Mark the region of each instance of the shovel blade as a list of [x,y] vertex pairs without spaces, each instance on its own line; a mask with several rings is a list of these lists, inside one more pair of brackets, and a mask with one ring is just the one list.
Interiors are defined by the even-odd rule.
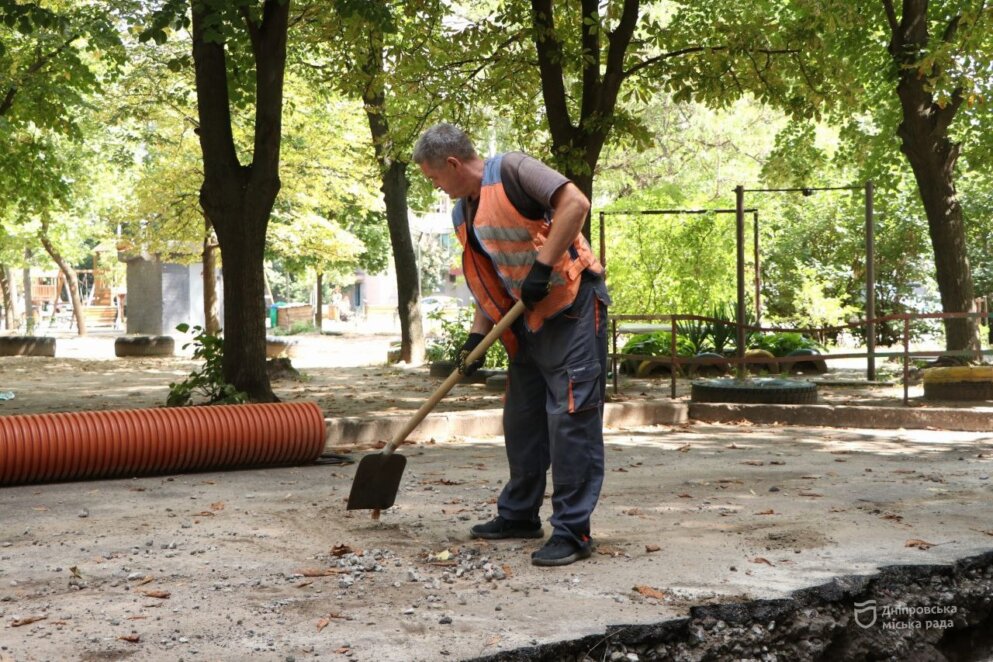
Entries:
[[407,460],[405,456],[396,453],[387,455],[380,453],[363,456],[356,470],[347,505],[348,510],[366,509],[383,510],[391,507],[394,503]]

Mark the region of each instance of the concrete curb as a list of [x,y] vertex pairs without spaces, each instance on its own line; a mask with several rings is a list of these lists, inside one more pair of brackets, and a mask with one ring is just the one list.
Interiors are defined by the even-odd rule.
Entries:
[[[412,441],[419,441],[456,436],[497,436],[503,434],[502,409],[486,409],[482,410],[431,414],[426,417],[407,438]],[[608,428],[619,428],[652,425],[675,425],[687,422],[688,406],[684,403],[664,401],[607,403],[604,413],[604,425]],[[346,417],[325,419],[327,434],[327,444],[333,446],[355,444],[365,444],[392,439],[409,419],[409,414],[374,418]]]
[[[990,412],[956,408],[913,408],[829,405],[772,405],[725,403],[692,403],[662,400],[613,403],[607,404],[604,413],[605,428],[625,428],[658,425],[680,425],[692,420],[716,423],[732,423],[744,420],[759,424],[768,424],[879,429],[938,429],[977,432],[993,432],[993,416]],[[431,414],[408,436],[410,441],[423,441],[458,436],[498,436],[503,434],[502,410],[497,409]],[[408,414],[375,418],[344,417],[326,419],[327,446],[373,443],[392,439],[409,419]]]
[[719,423],[744,420],[760,424],[771,424],[879,429],[938,429],[977,432],[993,432],[993,415],[988,411],[979,411],[961,408],[930,408],[884,407],[837,405],[774,405],[719,403],[689,403],[689,417],[694,420]]

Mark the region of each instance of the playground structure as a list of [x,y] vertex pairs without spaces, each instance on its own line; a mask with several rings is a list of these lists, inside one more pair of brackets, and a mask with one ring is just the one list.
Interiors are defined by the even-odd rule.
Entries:
[[[661,362],[667,366],[671,381],[670,394],[675,399],[677,374],[684,365],[692,372],[704,366],[733,365],[737,380],[743,380],[750,367],[772,365],[765,356],[746,356],[746,332],[788,332],[811,333],[823,336],[827,333],[859,328],[865,329],[866,351],[819,356],[817,360],[865,358],[866,383],[876,382],[876,357],[900,357],[903,368],[904,405],[908,404],[910,361],[914,357],[980,358],[991,351],[910,350],[910,325],[913,320],[969,318],[990,319],[988,310],[972,313],[907,313],[875,317],[874,186],[871,180],[862,185],[747,189],[740,185],[735,188],[736,202],[734,209],[666,209],[608,212],[599,212],[599,255],[602,264],[607,265],[606,244],[606,216],[613,214],[652,216],[665,215],[735,214],[736,278],[735,335],[735,357],[727,357],[711,353],[689,358],[676,355],[677,321],[694,321],[715,324],[726,322],[704,316],[673,314],[612,315],[612,360],[615,394],[618,388],[619,362],[628,360]],[[863,319],[850,324],[832,327],[806,328],[762,327],[759,209],[745,207],[745,193],[800,193],[807,198],[819,191],[864,191],[865,229],[865,302]],[[618,351],[618,336],[654,330],[667,331],[670,335],[669,356],[626,354]],[[752,217],[754,273],[755,324],[746,324],[746,215],[750,213]],[[876,326],[884,322],[900,322],[903,326],[903,351],[880,352],[876,351]],[[775,371],[792,372],[791,368],[811,360],[805,353],[796,356],[778,357]],[[757,389],[756,397],[766,401],[768,389]],[[739,383],[731,396],[738,402]],[[782,382],[779,387],[787,391],[790,385]],[[781,402],[786,403],[793,400],[791,395]],[[796,389],[807,388],[799,382]],[[968,383],[962,392],[968,393]],[[669,322],[659,327],[658,322]]]

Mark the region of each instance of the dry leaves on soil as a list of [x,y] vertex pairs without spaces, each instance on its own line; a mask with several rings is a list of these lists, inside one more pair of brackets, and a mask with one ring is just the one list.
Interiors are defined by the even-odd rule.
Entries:
[[931,543],[920,539],[910,539],[905,542],[905,547],[913,548],[917,548],[923,551],[925,551],[929,549],[935,545],[935,543]]

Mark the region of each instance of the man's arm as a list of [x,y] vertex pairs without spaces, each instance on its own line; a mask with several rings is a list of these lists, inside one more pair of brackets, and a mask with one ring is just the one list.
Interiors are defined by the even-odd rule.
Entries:
[[580,234],[587,214],[590,208],[590,203],[584,194],[572,182],[568,182],[557,190],[551,200],[554,211],[550,232],[537,256],[538,261],[546,265],[554,265]]
[[478,304],[474,304],[475,308],[474,318],[470,329],[470,333],[479,333],[484,335],[488,333],[493,326],[493,322],[487,318]]

